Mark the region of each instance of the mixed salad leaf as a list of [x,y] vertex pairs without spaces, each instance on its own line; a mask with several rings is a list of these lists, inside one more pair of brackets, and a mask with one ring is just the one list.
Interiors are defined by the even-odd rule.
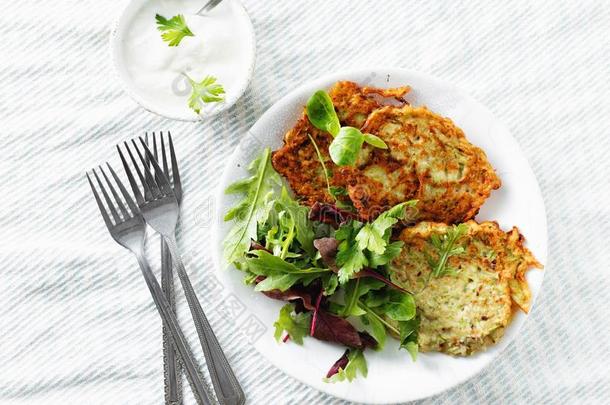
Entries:
[[249,176],[229,186],[225,192],[239,197],[225,216],[225,220],[234,222],[224,242],[224,255],[226,260],[244,273],[244,281],[271,298],[289,302],[283,306],[275,323],[275,338],[280,341],[302,344],[305,336],[345,346],[347,350],[326,375],[326,382],[351,381],[359,374],[366,376],[367,368],[364,353],[368,349],[381,350],[386,343],[388,332],[400,341],[400,348],[414,356],[417,352],[417,315],[413,295],[388,279],[387,266],[400,252],[403,242],[391,240],[393,227],[413,219],[416,201],[409,201],[395,206],[382,213],[373,222],[361,222],[354,213],[329,204],[318,203],[311,207],[302,206],[292,197],[271,165],[270,150],[266,149],[248,168]]
[[[323,131],[327,132],[334,138],[329,147],[329,153],[332,160],[337,166],[354,166],[364,142],[376,148],[384,149],[388,148],[384,141],[380,138],[372,134],[366,133],[363,134],[360,129],[348,126],[343,127],[341,126],[331,98],[324,90],[317,90],[309,99],[306,106],[306,113],[309,120],[313,126]],[[313,142],[321,162],[324,165],[320,155],[319,150],[312,137],[310,136],[311,141]],[[326,174],[326,168],[324,168]]]

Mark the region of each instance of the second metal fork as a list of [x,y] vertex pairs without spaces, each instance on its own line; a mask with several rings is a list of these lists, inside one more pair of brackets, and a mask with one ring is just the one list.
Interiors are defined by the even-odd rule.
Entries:
[[[182,404],[181,368],[176,356],[175,349],[171,346],[167,328],[163,324],[163,349],[165,388],[165,392],[166,404]],[[168,164],[163,133],[161,130],[160,135],[160,145],[163,169],[165,175],[169,181],[177,201],[179,209],[182,201],[182,186],[174,148],[171,135],[168,130],[168,137],[171,165],[171,177]],[[161,238],[161,282],[163,291],[175,314],[175,296],[171,254],[164,238]],[[152,131],[152,144],[149,142],[148,133],[145,134],[145,141],[150,148],[152,148],[155,160],[160,163],[158,151],[156,134]],[[150,159],[145,157],[149,169],[151,166]]]
[[[170,306],[149,266],[144,253],[144,248],[146,237],[146,226],[143,218],[137,207],[125,189],[112,167],[108,164],[108,168],[127,204],[123,203],[117,191],[101,166],[97,170],[103,174],[106,183],[106,187],[95,170],[92,171],[106,203],[107,209],[104,205],[88,172],[87,178],[104,221],[111,235],[115,241],[133,253],[137,259],[150,292],[164,324],[168,330],[171,341],[176,348],[182,359],[184,365],[196,399],[199,404],[211,405],[212,401],[206,390],[205,384],[199,374],[197,366],[188,346],[187,341]],[[107,189],[111,191],[112,197],[108,194]]]
[[[164,238],[171,253],[172,261],[175,267],[184,290],[187,302],[192,315],[217,397],[221,404],[238,405],[245,403],[245,396],[203,311],[178,253],[175,236],[175,230],[179,213],[177,199],[165,175],[147,146],[144,140],[140,137],[141,148],[145,151],[143,156],[135,140],[132,140],[132,147],[125,141],[124,146],[128,153],[144,191],[143,195],[122,152],[121,148],[117,146],[121,159],[141,212],[146,222]],[[139,162],[132,152],[132,148],[137,153]],[[147,164],[148,160],[152,163],[153,171]]]

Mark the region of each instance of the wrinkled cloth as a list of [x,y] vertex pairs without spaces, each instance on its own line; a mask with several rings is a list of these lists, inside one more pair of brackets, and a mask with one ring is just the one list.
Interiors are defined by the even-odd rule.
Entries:
[[[113,146],[124,139],[152,130],[171,129],[178,151],[185,194],[179,243],[204,308],[246,392],[249,404],[338,404],[343,402],[314,390],[279,371],[252,348],[240,322],[224,317],[223,289],[214,278],[210,252],[215,196],[224,165],[243,135],[270,106],[296,86],[327,73],[367,66],[393,66],[416,70],[448,80],[483,102],[507,125],[527,156],[542,190],[548,212],[549,256],[543,288],[519,336],[496,361],[471,380],[420,403],[595,404],[610,403],[610,350],[608,238],[610,234],[610,77],[610,4],[605,1],[472,1],[468,3],[440,1],[280,1],[243,0],[256,30],[258,54],[253,79],[247,92],[229,111],[197,123],[170,121],[142,109],[123,91],[113,69],[108,46],[110,27],[127,1],[59,0],[50,3],[22,0],[3,7],[0,46],[1,188],[0,299],[0,403],[7,405],[38,404],[161,404],[163,400],[160,321],[134,258],[111,239],[102,222],[83,173],[104,160],[121,167]],[[180,320],[190,319],[184,298],[178,298]],[[148,255],[159,257],[157,240],[151,236]],[[194,328],[186,328],[192,347],[198,347]],[[185,385],[186,403],[195,403]]]

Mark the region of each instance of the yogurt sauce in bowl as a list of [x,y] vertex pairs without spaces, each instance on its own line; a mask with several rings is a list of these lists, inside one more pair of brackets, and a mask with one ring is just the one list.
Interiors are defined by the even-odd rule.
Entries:
[[[132,0],[122,14],[113,30],[111,37],[111,50],[114,64],[128,94],[146,109],[172,119],[195,121],[209,117],[231,107],[244,92],[250,80],[254,66],[255,52],[254,33],[251,22],[245,10],[238,0],[225,0],[210,12],[201,17],[195,14],[204,4],[206,0]],[[198,83],[206,76],[214,76],[225,89],[225,101],[220,102],[204,103],[199,115],[187,105],[192,89],[184,73]],[[184,37],[178,46],[170,47],[162,38],[155,19],[157,13],[168,19],[181,13],[194,36]]]

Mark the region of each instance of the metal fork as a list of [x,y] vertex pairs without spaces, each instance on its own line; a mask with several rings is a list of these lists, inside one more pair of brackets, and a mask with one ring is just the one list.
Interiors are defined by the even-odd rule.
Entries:
[[[124,144],[144,191],[143,195],[119,146],[118,150],[138,205],[146,222],[164,238],[171,253],[172,261],[183,287],[188,305],[192,315],[214,388],[218,399],[221,404],[238,405],[245,403],[245,396],[203,311],[178,253],[175,236],[175,230],[179,213],[177,199],[165,175],[147,146],[144,140],[141,136],[139,140],[144,153],[154,168],[154,176],[134,139],[131,148],[128,142]],[[139,159],[139,163],[132,152],[133,147]]]
[[196,14],[201,16],[210,11],[218,5],[223,0],[209,0]]
[[[146,233],[146,226],[143,218],[133,200],[110,165],[106,163],[111,174],[126,202],[129,209],[123,203],[112,183],[104,170],[98,166],[115,201],[109,195],[95,169],[92,170],[94,176],[105,200],[108,210],[104,206],[88,172],[86,175],[98,206],[105,223],[111,235],[116,242],[133,253],[136,257],[157,309],[170,335],[172,343],[176,348],[184,366],[192,388],[198,402],[207,405],[212,403],[188,346],[187,341],[169,304],[144,255],[144,249]],[[112,216],[113,222],[110,217],[108,211]]]
[[[168,332],[163,325],[163,348],[165,391],[166,403],[172,405],[181,403],[182,399],[180,372],[180,365],[176,358],[174,349],[169,342],[168,337]],[[161,282],[162,288],[173,312],[175,313],[175,297],[173,276],[171,254],[164,238],[161,238]],[[160,137],[164,173],[169,180],[175,195],[179,209],[182,201],[182,187],[178,167],[171,135],[168,130],[169,145],[172,169],[171,178],[167,161],[163,132],[161,130]],[[155,161],[159,162],[156,133],[152,132],[152,144]],[[148,138],[148,133],[145,133],[145,140],[150,150],[151,145]],[[150,169],[150,160],[145,156],[147,165]]]

